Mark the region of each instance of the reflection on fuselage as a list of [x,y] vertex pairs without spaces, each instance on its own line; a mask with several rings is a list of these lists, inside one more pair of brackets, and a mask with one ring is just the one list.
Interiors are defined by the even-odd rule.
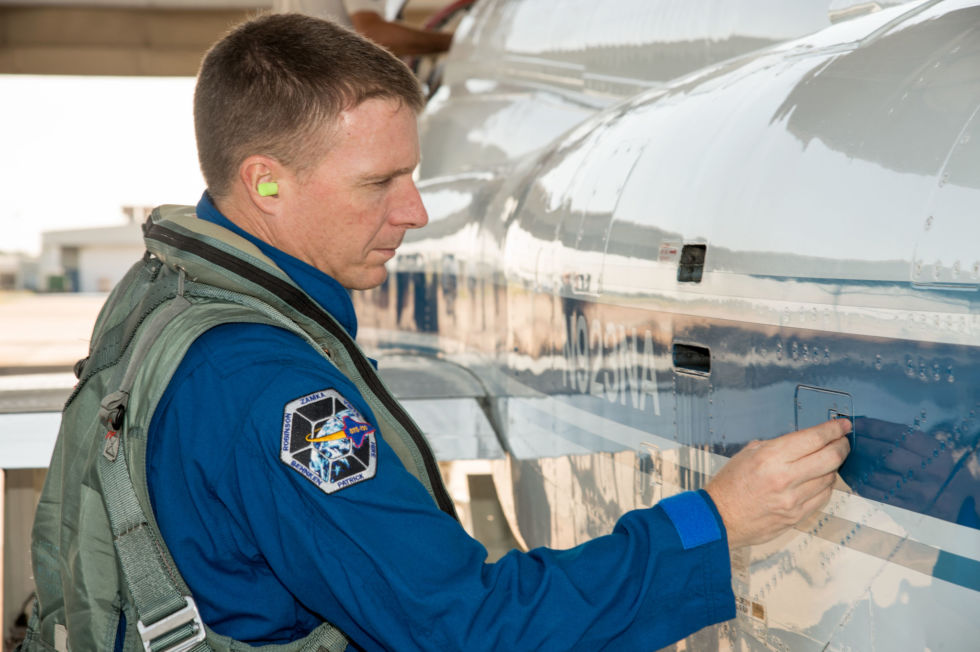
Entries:
[[[422,144],[437,151],[451,141],[473,145],[429,164],[429,171],[473,159],[434,178],[423,169],[421,189],[430,211],[430,226],[408,237],[384,287],[356,297],[367,346],[409,348],[462,364],[477,376],[508,457],[495,471],[498,489],[509,487],[512,523],[528,546],[567,547],[607,532],[621,513],[675,492],[700,487],[732,454],[754,438],[769,438],[839,414],[853,421],[852,452],[828,507],[780,539],[732,555],[739,619],[689,638],[686,649],[915,649],[970,648],[980,637],[980,452],[980,225],[975,218],[980,199],[980,10],[966,2],[940,2],[890,9],[738,62],[726,62],[599,112],[557,92],[537,114],[533,95],[496,95],[498,121],[481,122],[472,102],[454,113],[455,87],[432,108],[428,130],[457,118],[456,127]],[[505,133],[505,112],[526,120],[509,135],[536,132],[523,149]]]

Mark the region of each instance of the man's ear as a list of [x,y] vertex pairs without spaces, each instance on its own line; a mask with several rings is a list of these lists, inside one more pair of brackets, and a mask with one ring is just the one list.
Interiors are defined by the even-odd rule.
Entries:
[[278,212],[280,188],[280,179],[285,168],[275,159],[265,155],[252,155],[245,159],[239,167],[239,180],[252,204],[264,213],[273,214]]

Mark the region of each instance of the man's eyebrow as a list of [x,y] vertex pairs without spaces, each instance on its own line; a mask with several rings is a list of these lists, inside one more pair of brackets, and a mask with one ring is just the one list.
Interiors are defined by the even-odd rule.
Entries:
[[407,174],[409,175],[413,173],[417,165],[415,166],[401,168],[374,175],[366,175],[361,179],[366,182],[373,182],[388,179]]

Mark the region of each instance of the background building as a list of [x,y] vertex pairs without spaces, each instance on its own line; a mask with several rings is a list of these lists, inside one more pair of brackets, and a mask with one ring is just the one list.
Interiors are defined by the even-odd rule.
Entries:
[[39,270],[42,285],[39,289],[52,291],[87,292],[108,292],[123,276],[129,268],[143,253],[142,224],[151,209],[147,207],[124,207],[123,211],[129,219],[127,223],[116,226],[98,227],[81,229],[52,231],[42,233],[42,247]]
[[0,291],[39,290],[39,265],[37,259],[26,254],[20,253],[0,253]]

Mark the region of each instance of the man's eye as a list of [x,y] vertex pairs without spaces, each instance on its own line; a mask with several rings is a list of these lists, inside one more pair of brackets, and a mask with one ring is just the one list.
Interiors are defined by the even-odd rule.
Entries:
[[389,185],[390,185],[393,180],[393,177],[389,177],[379,181],[375,182],[374,186],[375,185],[379,187],[385,187]]

